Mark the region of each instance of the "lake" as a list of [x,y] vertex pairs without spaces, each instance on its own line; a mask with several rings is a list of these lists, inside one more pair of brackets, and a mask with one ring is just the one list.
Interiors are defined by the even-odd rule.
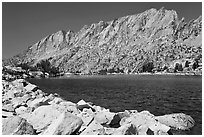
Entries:
[[75,103],[82,99],[88,102],[92,102],[97,105],[102,106],[109,109],[114,112],[122,111],[127,110],[139,110],[137,111],[147,110],[151,113],[155,115],[161,115],[173,113],[179,113],[181,112],[192,116],[196,123],[193,129],[186,134],[193,134],[202,135],[202,76],[187,76],[165,75],[110,75],[108,76],[76,76],[65,78],[34,79],[29,79],[30,82],[39,86],[42,91],[49,93],[57,93],[65,99],[71,101]]

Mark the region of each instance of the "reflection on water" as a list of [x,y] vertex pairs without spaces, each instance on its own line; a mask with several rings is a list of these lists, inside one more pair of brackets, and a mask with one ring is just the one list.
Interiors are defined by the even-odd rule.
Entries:
[[188,134],[202,134],[202,76],[152,76],[140,75],[138,76],[122,75],[119,76],[88,76],[63,78],[41,79],[30,79],[29,81],[34,84],[38,85],[44,92],[51,93],[57,93],[66,99],[76,103],[83,98],[86,102],[87,101],[93,102],[94,104],[102,106],[106,108],[110,108],[111,111],[122,111],[130,109],[135,109],[139,111],[146,110],[150,111],[153,115],[162,115],[172,113],[179,113],[181,112],[192,116],[196,122],[195,127]]

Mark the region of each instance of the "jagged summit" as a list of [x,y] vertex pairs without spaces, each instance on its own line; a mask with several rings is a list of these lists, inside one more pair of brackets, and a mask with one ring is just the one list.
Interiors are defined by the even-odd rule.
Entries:
[[[152,63],[155,70],[161,70],[164,66],[173,67],[176,61],[184,65],[187,60],[191,62],[198,58],[196,57],[201,54],[202,46],[201,37],[202,31],[202,18],[201,16],[196,19],[186,23],[184,19],[179,20],[176,11],[162,8],[158,10],[152,8],[150,9],[138,14],[121,17],[108,22],[101,21],[82,27],[79,32],[67,31],[68,32],[62,30],[47,36],[31,46],[24,52],[8,60],[4,60],[4,64],[12,64],[27,63],[31,65],[34,65],[42,60],[48,60],[62,71],[67,72],[78,72],[88,74],[97,73],[101,71],[121,72],[128,73],[132,73],[141,72],[145,64]],[[201,62],[201,58],[197,59]]]

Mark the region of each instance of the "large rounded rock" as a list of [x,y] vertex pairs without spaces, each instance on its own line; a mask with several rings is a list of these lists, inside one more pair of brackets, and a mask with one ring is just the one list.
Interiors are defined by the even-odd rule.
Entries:
[[149,125],[155,123],[156,121],[153,117],[147,114],[143,113],[139,112],[141,113],[136,113],[130,116],[131,117],[126,117],[122,118],[121,122],[120,120],[120,125],[128,124],[131,123],[137,127],[138,127],[145,124],[145,125]]
[[117,128],[104,127],[105,131],[105,135],[112,135],[115,131]]
[[22,88],[26,86],[27,84],[28,86],[28,82],[26,80],[22,79],[17,79],[13,81],[12,80],[12,85],[16,86],[14,87]]
[[26,101],[23,99],[25,98],[19,97],[15,98],[12,99],[12,104],[14,109],[20,107],[18,106],[22,106],[26,105]]
[[88,108],[90,108],[94,111],[95,111],[90,103],[85,102],[84,100],[80,100],[77,104],[77,108],[82,111],[84,108],[90,109]]
[[31,135],[35,134],[35,132],[32,126],[33,125],[31,125],[24,119],[17,116],[15,116],[13,117],[7,118],[2,120],[2,134],[5,135],[25,135],[23,134]]
[[76,104],[73,103],[68,101],[64,101],[62,102],[58,103],[60,104],[52,104],[52,106],[56,109],[61,112],[66,112],[64,111],[69,112],[76,115],[79,114],[79,110],[77,109]]
[[14,112],[10,112],[2,110],[2,117],[5,118],[14,116],[16,114]]
[[130,117],[130,113],[127,111],[123,111],[125,112],[119,112],[115,114],[109,125],[111,127],[116,128],[120,127],[120,122],[123,117]]
[[94,118],[98,123],[103,124],[110,124],[113,119],[115,115],[116,114],[108,111],[103,111],[96,113],[96,114]]
[[32,84],[29,84],[25,86],[24,89],[25,89],[29,92],[32,91],[33,92],[37,91],[38,87],[36,85]]
[[9,104],[5,104],[7,105],[2,104],[2,110],[4,110],[10,112],[14,112],[14,108],[12,104],[11,103]]
[[95,115],[93,111],[91,110],[93,109],[85,109],[87,108],[83,109],[83,110],[80,114],[76,115],[81,118],[83,122],[84,127],[85,126],[88,126],[92,121],[94,119],[94,115]]
[[92,108],[97,112],[106,111],[110,111],[110,110],[100,106],[93,105]]
[[31,110],[27,108],[29,107],[22,106],[19,107],[15,109],[16,114],[21,115],[25,113],[29,113]]
[[58,118],[59,115],[61,114],[60,111],[59,111],[51,105],[47,105],[45,106],[41,106],[34,110],[30,117],[28,118],[28,122],[32,124],[30,125],[33,125],[33,128],[40,132],[47,128],[52,122],[53,121]]
[[15,97],[14,92],[13,90],[7,90],[7,92],[3,95],[5,99],[14,98]]
[[65,112],[61,114],[57,119],[53,121],[49,127],[41,134],[46,135],[68,135],[73,134],[77,132],[81,126],[83,122],[82,121],[80,118],[68,112]]
[[129,117],[124,117],[120,122],[121,125],[129,124],[133,124],[138,130],[138,134],[142,135],[143,134],[147,134],[147,131],[150,130],[155,134],[157,134],[161,132],[163,132],[167,133],[170,129],[171,128],[167,126],[158,122],[155,118],[154,115],[153,115],[147,111],[141,111],[143,112],[133,114]]
[[125,124],[127,125],[124,125],[118,128],[114,131],[113,135],[137,135],[138,133],[137,129],[134,125],[130,124]]
[[195,122],[191,116],[181,113],[176,113],[178,114],[171,114],[160,116],[155,117],[155,120],[156,118],[159,122],[171,127],[176,129],[187,130],[191,128],[195,125]]
[[44,97],[40,98],[36,98],[33,100],[28,101],[27,103],[28,107],[35,108],[35,109],[40,106],[45,105],[49,105],[46,98]]

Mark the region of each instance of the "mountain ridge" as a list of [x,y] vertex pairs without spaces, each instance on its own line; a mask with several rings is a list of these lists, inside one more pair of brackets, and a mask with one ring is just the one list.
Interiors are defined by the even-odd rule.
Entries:
[[154,66],[151,70],[155,69],[157,71],[162,70],[165,66],[168,68],[175,68],[175,62],[182,64],[182,68],[185,68],[186,61],[188,61],[192,64],[196,62],[202,65],[202,16],[201,16],[186,23],[183,17],[180,21],[175,10],[167,10],[163,8],[157,10],[152,8],[141,13],[122,17],[107,22],[101,21],[89,25],[85,25],[77,32],[71,31],[73,30],[65,31],[61,30],[45,37],[36,43],[32,45],[26,50],[10,59],[2,61],[4,65],[14,65],[22,63],[27,63],[30,65],[35,65],[42,60],[49,60],[53,66],[57,67],[60,71],[67,72],[90,74],[100,73],[101,71],[112,72],[133,73],[144,72],[144,67],[150,63]]

